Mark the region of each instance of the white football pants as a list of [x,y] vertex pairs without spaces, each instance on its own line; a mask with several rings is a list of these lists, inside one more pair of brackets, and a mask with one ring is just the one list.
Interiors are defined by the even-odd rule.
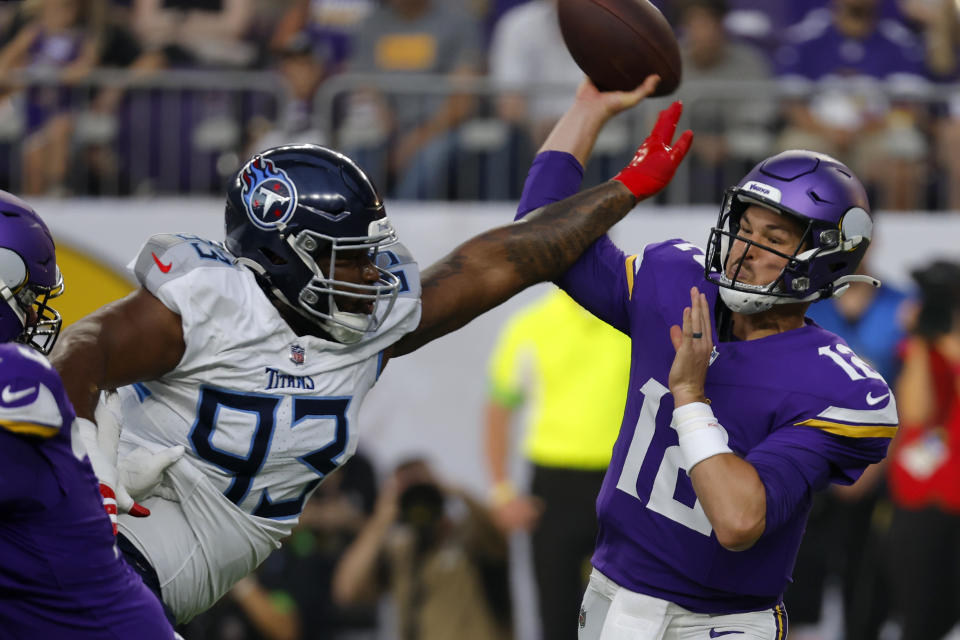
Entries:
[[593,568],[584,597],[579,620],[579,640],[703,640],[721,638],[725,640],[785,640],[787,633],[786,611],[782,604],[766,610],[744,613],[717,615],[695,613],[669,601],[633,592],[620,586]]

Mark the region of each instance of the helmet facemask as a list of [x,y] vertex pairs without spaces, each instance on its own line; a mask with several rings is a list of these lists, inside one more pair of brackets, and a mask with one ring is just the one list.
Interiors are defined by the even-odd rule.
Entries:
[[[314,276],[302,287],[295,305],[297,310],[314,320],[336,341],[345,344],[352,344],[378,329],[392,310],[401,285],[400,278],[379,265],[378,254],[381,249],[397,242],[396,232],[386,217],[371,221],[368,235],[355,237],[335,237],[306,229],[285,236],[285,241]],[[379,279],[373,284],[358,283],[337,278],[336,265],[338,253],[345,251],[366,251]],[[341,310],[336,302],[337,296],[373,304],[373,313],[358,313]],[[323,257],[325,265],[321,266],[316,259]]]
[[46,355],[50,353],[59,335],[62,325],[62,318],[60,313],[48,305],[48,301],[63,294],[64,290],[63,277],[57,269],[57,283],[51,288],[35,286],[31,292],[33,300],[32,305],[36,315],[36,322],[27,328],[17,341],[28,345]]
[[[721,298],[735,312],[750,314],[766,311],[774,305],[806,301],[810,286],[808,276],[809,258],[816,254],[804,249],[810,245],[813,222],[807,221],[801,232],[797,246],[787,253],[763,243],[740,236],[740,223],[742,215],[750,205],[758,205],[803,224],[801,218],[768,203],[749,197],[743,197],[737,188],[727,190],[716,227],[712,227],[705,262],[707,279],[719,286]],[[753,246],[785,260],[785,264],[773,280],[765,284],[751,284],[741,280],[742,267]],[[744,243],[744,250],[736,262],[732,263],[731,250],[735,240]]]
[[[845,213],[838,228],[803,216],[794,211],[753,195],[746,195],[735,186],[727,191],[717,224],[711,231],[705,264],[707,279],[720,286],[720,296],[732,311],[748,314],[762,312],[777,304],[804,303],[841,295],[853,281],[862,281],[878,287],[879,281],[871,277],[859,275],[843,275],[834,277],[834,270],[846,269],[850,261],[846,256],[856,251],[856,265],[869,243],[873,224],[865,210],[854,207]],[[750,205],[757,205],[802,224],[799,245],[788,254],[762,243],[739,236],[741,217]],[[785,263],[779,274],[769,283],[760,286],[743,282],[738,277],[751,245],[784,259]],[[734,266],[730,277],[730,252],[734,239],[747,245]]]
[[61,314],[47,304],[50,299],[60,296],[64,290],[63,279],[59,269],[55,267],[55,281],[53,286],[47,287],[31,282],[26,265],[21,257],[11,249],[0,248],[0,296],[8,309],[5,331],[19,325],[20,330],[18,334],[5,338],[27,345],[44,354],[49,354],[58,338],[62,323]]

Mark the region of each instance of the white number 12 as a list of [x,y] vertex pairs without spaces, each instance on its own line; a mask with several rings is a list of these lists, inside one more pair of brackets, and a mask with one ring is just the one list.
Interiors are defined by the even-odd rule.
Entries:
[[[712,527],[698,499],[691,508],[674,498],[680,468],[685,470],[679,446],[675,444],[664,451],[646,507],[684,526],[707,536],[711,535]],[[644,397],[636,427],[617,484],[617,489],[622,491],[642,502],[636,488],[641,466],[647,455],[655,433],[657,415],[662,399],[669,391],[664,385],[651,378],[639,389]]]

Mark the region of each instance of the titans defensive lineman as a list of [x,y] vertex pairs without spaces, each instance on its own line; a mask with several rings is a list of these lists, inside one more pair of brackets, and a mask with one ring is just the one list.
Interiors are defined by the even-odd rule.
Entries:
[[74,425],[74,412],[58,376],[44,355],[53,346],[60,329],[60,315],[47,304],[64,290],[51,238],[45,225],[28,204],[0,190],[0,418],[0,637],[21,639],[82,640],[129,638],[165,640],[175,637],[156,597],[146,588],[136,573],[119,557],[111,525],[87,453]]
[[[143,501],[153,513],[149,519],[120,518],[121,542],[132,544],[147,583],[159,583],[162,599],[181,623],[213,604],[235,582],[255,568],[292,529],[309,494],[325,476],[351,456],[357,446],[359,406],[391,357],[405,354],[457,328],[531,284],[559,276],[587,246],[627,212],[634,199],[629,192],[604,190],[599,200],[589,192],[548,207],[522,224],[496,229],[471,239],[421,276],[415,262],[400,242],[373,184],[347,157],[322,147],[307,145],[271,149],[251,159],[228,188],[225,245],[185,235],[157,235],[147,242],[133,266],[142,288],[127,298],[101,310],[67,330],[54,358],[80,416],[91,419],[98,390],[122,386],[123,453],[138,445],[154,451],[186,444],[187,455],[169,469],[163,487],[175,500],[154,496]],[[649,196],[666,185],[690,144],[688,135],[674,149],[661,142],[622,174],[646,181]],[[656,86],[655,78],[634,92],[593,95],[604,108],[603,120],[636,103]]]
[[[605,237],[590,247],[558,283],[586,308],[632,338],[631,380],[622,425],[597,503],[600,527],[590,581],[579,617],[581,640],[637,640],[729,638],[780,640],[786,637],[786,614],[780,598],[790,577],[813,494],[832,482],[851,484],[869,464],[881,461],[898,424],[895,401],[885,381],[837,337],[803,317],[809,303],[840,293],[853,280],[880,282],[854,274],[870,241],[872,224],[864,188],[845,166],[824,154],[791,150],[763,161],[727,193],[706,254],[695,245],[678,239],[648,245],[635,255],[627,255]],[[577,188],[593,141],[581,115],[568,111],[547,140],[530,173],[517,217],[541,204],[567,196]]]

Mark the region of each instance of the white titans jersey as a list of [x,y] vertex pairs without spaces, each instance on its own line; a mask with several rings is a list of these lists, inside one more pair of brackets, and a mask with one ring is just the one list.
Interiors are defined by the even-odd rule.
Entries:
[[121,457],[138,445],[155,450],[180,444],[186,446],[186,455],[165,474],[164,484],[175,490],[179,503],[155,497],[142,501],[153,513],[147,518],[120,517],[120,529],[148,559],[158,573],[164,600],[181,623],[208,608],[242,577],[257,567],[293,528],[307,498],[323,478],[356,452],[359,428],[356,420],[361,402],[379,376],[382,351],[416,327],[420,319],[420,285],[418,267],[401,244],[393,244],[379,259],[401,278],[402,289],[389,316],[377,331],[356,344],[346,345],[293,332],[258,285],[251,271],[237,264],[221,245],[194,236],[163,234],[149,239],[133,265],[138,281],[181,318],[186,351],[175,369],[159,379],[121,388],[122,412]]

